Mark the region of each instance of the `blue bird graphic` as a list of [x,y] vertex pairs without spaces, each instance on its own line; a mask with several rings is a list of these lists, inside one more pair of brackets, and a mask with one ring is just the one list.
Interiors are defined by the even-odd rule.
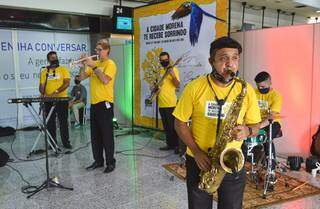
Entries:
[[173,21],[174,20],[179,19],[185,17],[190,14],[190,20],[189,37],[191,45],[194,46],[198,41],[199,36],[202,22],[203,18],[203,15],[213,18],[222,22],[226,22],[226,21],[206,12],[195,3],[191,2],[184,2],[174,13],[171,17]]

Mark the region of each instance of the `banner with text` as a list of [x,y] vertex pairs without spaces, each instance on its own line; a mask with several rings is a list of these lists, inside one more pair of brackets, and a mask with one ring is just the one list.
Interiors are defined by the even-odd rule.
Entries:
[[[18,118],[18,127],[23,127],[27,125],[33,125],[34,123],[28,110],[20,105],[18,106],[6,103],[8,98],[23,97],[35,97],[39,96],[38,86],[39,84],[39,77],[41,68],[48,65],[46,56],[49,51],[56,51],[59,57],[60,65],[66,66],[70,71],[71,77],[71,86],[73,86],[73,77],[78,71],[78,67],[70,69],[69,63],[74,60],[79,59],[81,54],[90,52],[90,42],[88,34],[77,34],[50,32],[31,31],[23,30],[8,30],[0,29],[0,61],[3,66],[0,71],[0,95],[3,106],[2,111],[4,114],[0,114],[0,125],[17,127],[17,116]],[[34,106],[38,111],[38,105],[36,104]],[[87,85],[87,81],[83,84]]]
[[135,124],[152,127],[156,124],[154,120],[155,116],[156,108],[155,102],[150,106],[145,105],[145,100],[150,94],[150,88],[157,81],[161,79],[159,73],[161,67],[159,61],[159,54],[163,51],[170,53],[171,64],[175,63],[180,58],[182,58],[177,67],[179,71],[181,83],[176,95],[180,95],[186,84],[200,75],[210,72],[211,68],[208,61],[210,44],[216,37],[220,37],[227,34],[227,0],[197,0],[190,2],[180,1],[170,1],[158,4],[138,8],[134,10],[135,59]]

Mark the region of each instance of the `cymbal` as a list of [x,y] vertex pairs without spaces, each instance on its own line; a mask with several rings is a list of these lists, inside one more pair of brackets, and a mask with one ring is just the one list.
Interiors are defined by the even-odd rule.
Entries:
[[[284,115],[275,115],[271,117],[273,118],[271,119],[275,120],[280,119],[284,119],[288,117]],[[265,117],[264,119],[263,117],[263,120],[268,118],[269,117]]]
[[272,118],[274,119],[283,119],[287,117],[288,116],[282,115],[277,115]]

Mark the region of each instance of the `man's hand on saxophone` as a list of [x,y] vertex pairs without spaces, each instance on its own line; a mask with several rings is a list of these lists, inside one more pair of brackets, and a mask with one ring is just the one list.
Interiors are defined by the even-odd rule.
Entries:
[[260,123],[253,125],[239,125],[235,127],[231,133],[235,140],[240,141],[245,139],[249,137],[252,137],[257,136],[260,128]]
[[199,149],[197,152],[194,152],[194,157],[197,164],[199,168],[203,171],[205,171],[205,172],[210,170],[211,168],[212,163],[209,157],[208,158],[208,154]]
[[232,135],[235,140],[240,141],[245,139],[250,135],[250,131],[248,126],[243,125],[239,125],[235,127],[232,132]]

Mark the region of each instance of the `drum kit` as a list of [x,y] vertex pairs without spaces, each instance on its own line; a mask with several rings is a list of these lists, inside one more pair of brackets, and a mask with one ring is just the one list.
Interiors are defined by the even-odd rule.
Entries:
[[[260,179],[261,171],[265,170],[265,173],[263,193],[262,198],[266,198],[268,191],[272,191],[275,184],[276,184],[276,180],[275,171],[272,167],[273,163],[275,162],[275,158],[272,152],[272,144],[273,140],[272,129],[273,120],[269,118],[269,127],[268,134],[265,130],[261,129],[256,137],[247,138],[244,142],[246,146],[247,155],[247,159],[250,160],[250,170],[248,171],[250,178],[250,180],[254,182],[256,186],[256,189],[258,189]],[[262,145],[266,143],[267,145],[267,150],[263,149],[265,146]],[[267,151],[268,153],[264,153]]]
[[[265,174],[264,181],[263,192],[262,197],[266,198],[268,191],[272,191],[274,186],[276,183],[275,169],[272,167],[275,161],[275,154],[272,153],[273,146],[272,146],[274,138],[279,138],[282,134],[281,130],[281,135],[273,136],[272,132],[273,119],[279,119],[286,118],[279,115],[274,118],[269,120],[269,124],[268,133],[264,130],[260,128],[258,135],[255,137],[250,137],[245,140],[244,143],[246,146],[246,158],[249,160],[250,157],[250,169],[248,172],[251,179],[255,184],[257,190],[260,182],[261,182],[260,178],[261,174]],[[180,164],[181,168],[185,163],[185,149],[184,150],[184,154],[180,154]],[[286,168],[279,168],[281,173],[285,172]],[[267,151],[263,149],[266,147],[262,145],[267,144],[267,150],[268,154],[264,152]],[[286,187],[288,185],[286,181],[285,183]],[[189,121],[189,125],[192,123]],[[186,148],[185,144],[184,147]]]

